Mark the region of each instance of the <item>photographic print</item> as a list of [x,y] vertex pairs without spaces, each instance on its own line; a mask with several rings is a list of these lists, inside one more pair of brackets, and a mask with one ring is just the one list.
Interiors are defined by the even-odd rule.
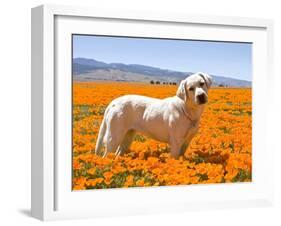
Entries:
[[187,40],[87,35],[73,34],[72,39],[72,190],[184,185],[245,182],[251,182],[252,177],[252,44],[244,42],[228,42],[201,40]]

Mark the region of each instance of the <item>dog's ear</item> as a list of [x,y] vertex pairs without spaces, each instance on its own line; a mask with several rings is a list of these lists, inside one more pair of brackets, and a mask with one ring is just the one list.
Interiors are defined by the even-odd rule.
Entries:
[[207,88],[211,88],[210,87],[213,81],[212,77],[208,74],[206,73],[199,72],[198,75],[202,77],[204,80],[207,86]]
[[182,80],[180,83],[180,84],[177,91],[176,95],[184,101],[188,100],[187,99],[187,94],[188,96],[186,89],[186,80]]

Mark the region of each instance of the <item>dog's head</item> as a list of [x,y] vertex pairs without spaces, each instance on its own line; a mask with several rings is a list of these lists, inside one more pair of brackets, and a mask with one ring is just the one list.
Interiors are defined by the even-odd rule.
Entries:
[[190,103],[196,105],[201,105],[207,103],[208,99],[208,90],[210,87],[212,83],[212,78],[209,74],[199,72],[191,75],[181,82],[178,88],[177,93],[176,95],[187,103]]

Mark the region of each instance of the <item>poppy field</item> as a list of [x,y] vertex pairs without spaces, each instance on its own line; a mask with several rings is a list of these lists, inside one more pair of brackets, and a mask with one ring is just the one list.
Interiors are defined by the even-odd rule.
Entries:
[[73,82],[73,112],[72,119],[73,123],[72,184],[74,190],[134,187],[177,185],[223,183],[248,182],[252,181],[252,96],[250,88],[228,88],[212,87],[209,91],[209,100],[201,117],[199,130],[184,155],[177,160],[170,157],[170,148],[168,144],[159,142],[148,137],[138,133],[128,152],[122,156],[115,157],[114,153],[108,155],[104,158],[97,156],[93,153],[104,112],[108,104],[117,97],[128,94],[136,94],[159,98],[174,96],[178,88],[174,85],[156,85],[143,83],[121,82],[95,82]]

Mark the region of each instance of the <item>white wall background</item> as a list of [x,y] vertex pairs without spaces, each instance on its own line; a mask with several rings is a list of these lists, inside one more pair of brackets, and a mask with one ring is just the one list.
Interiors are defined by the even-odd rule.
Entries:
[[[280,119],[276,116],[281,115],[281,88],[280,68],[281,58],[281,15],[278,0],[263,0],[257,1],[235,0],[231,1],[219,0],[206,1],[198,0],[170,0],[166,1],[160,0],[105,0],[101,1],[93,0],[82,0],[78,1],[72,0],[41,1],[29,0],[7,0],[1,2],[0,25],[1,30],[0,41],[0,152],[0,225],[15,225],[13,224],[30,225],[42,224],[41,222],[30,217],[29,209],[30,203],[30,93],[30,8],[45,3],[68,4],[104,8],[146,10],[200,14],[241,16],[252,17],[271,18],[275,20],[275,83],[271,85],[273,89],[275,85],[274,96],[277,106],[271,110],[272,117],[270,122],[274,124],[275,135],[272,139],[272,146],[278,147],[280,138]],[[169,214],[125,217],[101,219],[52,222],[47,224],[62,225],[147,225],[153,224],[160,225],[235,225],[253,225],[257,224],[266,225],[280,225],[281,221],[280,215],[281,211],[280,197],[281,185],[281,166],[281,156],[279,151],[276,147],[275,158],[275,169],[270,176],[275,178],[275,187],[276,203],[274,207],[266,208],[203,211]]]

